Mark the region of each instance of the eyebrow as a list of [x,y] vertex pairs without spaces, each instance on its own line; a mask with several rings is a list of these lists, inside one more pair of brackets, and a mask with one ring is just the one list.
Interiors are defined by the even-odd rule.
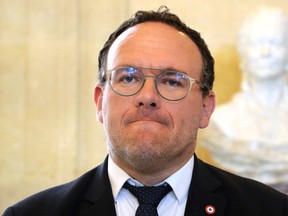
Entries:
[[128,67],[133,67],[141,69],[149,69],[153,70],[154,68],[154,70],[165,71],[173,71],[182,73],[187,75],[187,72],[180,70],[170,66],[169,67],[161,68],[144,67],[142,67],[131,65],[124,65]]
[[[184,71],[177,69],[173,67],[167,67],[167,68],[163,69],[164,71],[177,71],[177,72],[181,72],[181,73],[188,74]],[[162,70],[162,69],[161,69]]]

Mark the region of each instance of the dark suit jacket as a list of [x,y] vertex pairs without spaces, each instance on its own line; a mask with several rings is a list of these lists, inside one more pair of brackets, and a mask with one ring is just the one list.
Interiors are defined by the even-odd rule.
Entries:
[[[185,216],[200,216],[208,215],[205,210],[206,206],[210,205],[214,207],[216,211],[212,216],[288,216],[288,200],[287,196],[268,187],[260,183],[231,174],[207,164],[200,160],[195,156],[194,170],[185,212]],[[107,170],[107,158],[104,163],[75,180],[69,183],[46,190],[37,194],[33,195],[9,208],[4,212],[4,216],[81,216],[116,216],[112,193]]]

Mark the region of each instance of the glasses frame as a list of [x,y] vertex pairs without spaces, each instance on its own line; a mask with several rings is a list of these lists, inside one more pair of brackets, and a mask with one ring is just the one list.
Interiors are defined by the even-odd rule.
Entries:
[[[155,86],[158,93],[163,99],[170,101],[178,101],[182,100],[187,97],[191,90],[193,86],[193,84],[197,84],[200,86],[201,90],[201,92],[204,87],[204,85],[199,81],[189,76],[184,72],[179,71],[175,70],[165,69],[145,68],[140,67],[128,66],[119,66],[111,69],[107,70],[106,69],[105,77],[106,75],[106,79],[109,83],[109,85],[113,91],[114,92],[118,95],[122,96],[127,97],[135,95],[141,91],[145,84],[147,78],[153,78],[154,80]],[[157,81],[159,76],[164,73],[168,73],[166,72],[177,72],[177,73],[185,75],[189,80],[190,81],[189,85],[189,89],[188,89],[186,94],[182,97],[178,99],[170,99],[166,97],[163,96],[160,92],[158,88]],[[121,69],[122,68],[134,68],[140,72],[143,78],[143,80],[140,88],[135,93],[131,94],[122,94],[116,91],[112,86],[110,80],[111,82],[110,76],[113,71],[117,69]],[[154,76],[152,75],[146,75],[141,71],[144,70],[148,70],[157,71],[161,72],[159,74]]]

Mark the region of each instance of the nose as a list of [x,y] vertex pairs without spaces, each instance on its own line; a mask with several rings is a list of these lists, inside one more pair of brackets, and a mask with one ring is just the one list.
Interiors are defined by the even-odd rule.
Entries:
[[136,96],[136,101],[135,99],[136,107],[138,108],[142,107],[147,108],[151,108],[155,109],[159,108],[160,104],[160,96],[156,88],[155,82],[155,78],[151,77],[146,77],[146,79],[144,83],[144,85],[140,91]]

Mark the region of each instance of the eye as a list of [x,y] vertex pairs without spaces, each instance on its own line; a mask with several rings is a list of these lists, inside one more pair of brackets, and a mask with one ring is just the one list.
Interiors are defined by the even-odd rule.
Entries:
[[168,86],[169,87],[182,88],[186,86],[187,84],[187,77],[183,74],[176,72],[166,72],[162,74],[161,74],[159,78],[159,84]]
[[177,81],[179,80],[171,79],[172,78],[168,79],[162,80],[163,83],[168,85],[171,86],[181,86],[181,82]]
[[142,78],[141,74],[136,68],[130,67],[122,67],[120,68],[116,68],[114,73],[113,80],[115,83],[130,84],[137,82],[141,82]]
[[123,76],[120,81],[126,82],[127,83],[131,83],[135,81],[136,81],[135,77],[134,77],[130,75],[123,75]]

